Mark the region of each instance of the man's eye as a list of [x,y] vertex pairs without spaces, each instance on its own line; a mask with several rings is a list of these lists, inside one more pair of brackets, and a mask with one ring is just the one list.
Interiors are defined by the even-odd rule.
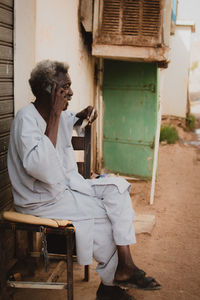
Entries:
[[69,89],[70,85],[71,84],[67,84],[62,87],[65,89]]

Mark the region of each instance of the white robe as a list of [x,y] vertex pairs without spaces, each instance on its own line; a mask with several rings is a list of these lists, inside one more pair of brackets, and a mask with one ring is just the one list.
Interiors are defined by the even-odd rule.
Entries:
[[[30,103],[18,112],[13,122],[11,130],[8,157],[8,169],[13,189],[14,205],[16,210],[23,213],[44,217],[62,219],[69,219],[74,223],[77,233],[76,235],[77,243],[79,264],[88,264],[92,263],[94,230],[94,220],[99,219],[108,219],[108,214],[100,196],[95,192],[95,186],[103,186],[102,193],[105,186],[112,186],[117,187],[118,193],[122,194],[129,189],[130,185],[127,181],[121,178],[111,178],[88,180],[84,179],[78,172],[73,149],[71,142],[73,127],[78,119],[73,112],[63,111],[60,118],[58,132],[56,148],[53,145],[49,138],[44,134],[46,129],[46,123],[32,103]],[[129,238],[129,243],[135,243],[135,237]],[[133,213],[132,208],[130,208],[132,215]]]

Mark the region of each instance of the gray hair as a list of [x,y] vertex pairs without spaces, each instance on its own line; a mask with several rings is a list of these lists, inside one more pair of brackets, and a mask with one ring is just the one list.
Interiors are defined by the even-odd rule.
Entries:
[[30,86],[33,93],[36,97],[41,94],[41,92],[45,90],[48,86],[50,84],[51,84],[56,75],[60,72],[67,73],[69,68],[68,64],[63,63],[61,62],[48,60],[44,60],[40,62],[39,62],[33,70],[32,70],[29,81]]

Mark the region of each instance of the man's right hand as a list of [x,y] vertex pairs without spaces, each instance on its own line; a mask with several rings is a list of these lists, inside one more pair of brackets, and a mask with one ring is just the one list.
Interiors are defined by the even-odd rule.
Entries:
[[68,100],[67,101],[67,96],[65,90],[61,87],[57,87],[57,86],[56,82],[53,82],[53,84],[51,94],[51,108],[47,125],[45,133],[49,138],[54,146],[55,147],[56,147],[57,139],[58,127],[61,113],[67,104]]
[[57,87],[57,86],[56,82],[53,82],[53,84],[51,94],[51,112],[49,113],[53,113],[57,116],[61,116],[60,115],[67,103],[68,102],[66,93],[64,89],[60,87]]

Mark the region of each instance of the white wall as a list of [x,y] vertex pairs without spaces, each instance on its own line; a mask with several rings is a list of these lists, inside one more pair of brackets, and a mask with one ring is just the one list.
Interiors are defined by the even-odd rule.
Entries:
[[194,22],[195,24],[195,28],[196,28],[195,32],[192,36],[192,39],[196,39],[199,40],[200,38],[200,20],[199,16],[200,6],[200,1],[198,0],[178,0],[177,19],[180,20],[189,20]]
[[[200,19],[199,15],[200,7],[200,1],[198,0],[179,0],[178,5],[178,19],[183,20],[190,20],[194,22],[195,24],[195,33],[192,34],[191,56],[190,67],[191,65],[190,80],[190,99],[194,100],[200,98],[200,44]],[[194,65],[195,63],[195,69],[194,67],[193,69]]]
[[31,101],[33,97],[29,87],[28,81],[30,73],[35,63],[35,0],[15,0],[14,3],[15,8],[14,9],[14,101],[15,113],[23,106]]
[[15,92],[15,113],[20,108],[34,99],[29,87],[28,81],[30,73],[36,62],[45,59],[52,59],[66,62],[71,66],[69,71],[72,81],[72,87],[74,95],[70,104],[69,109],[77,111],[90,104],[93,104],[94,84],[94,77],[93,73],[94,67],[94,62],[91,56],[88,52],[83,42],[79,29],[78,11],[79,7],[79,0],[15,0]]
[[93,103],[93,89],[94,84],[93,79],[94,79],[93,72],[93,59],[92,59],[83,43],[79,30],[79,22],[78,18],[79,0],[36,0],[36,61],[49,58],[66,62],[71,66],[69,71],[72,81],[72,88],[74,95],[70,104],[69,109],[77,111],[88,105]]
[[163,85],[161,91],[162,111],[162,115],[171,115],[181,117],[186,117],[188,80],[189,80],[188,74],[189,70],[190,60],[191,35],[191,31],[190,27],[177,26],[176,29],[175,35],[171,36],[170,48],[171,48],[169,56],[170,63],[167,69],[163,70],[162,75]]

